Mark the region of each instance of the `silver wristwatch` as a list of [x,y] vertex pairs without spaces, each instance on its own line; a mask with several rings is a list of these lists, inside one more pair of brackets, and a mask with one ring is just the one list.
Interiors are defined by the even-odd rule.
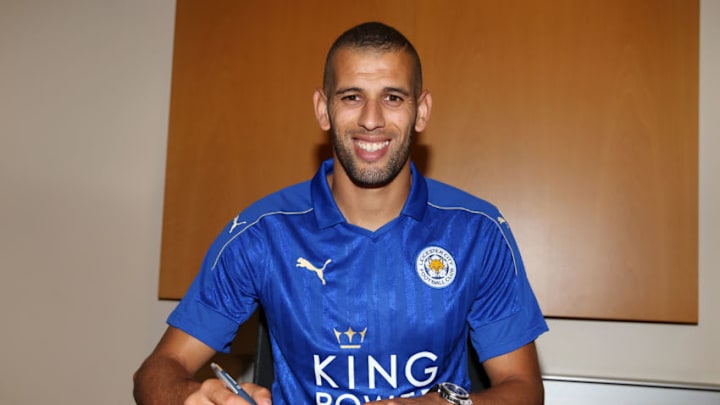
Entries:
[[458,405],[472,405],[472,401],[469,396],[469,393],[462,387],[450,382],[443,382],[432,387],[430,391],[435,391],[444,399],[450,403]]

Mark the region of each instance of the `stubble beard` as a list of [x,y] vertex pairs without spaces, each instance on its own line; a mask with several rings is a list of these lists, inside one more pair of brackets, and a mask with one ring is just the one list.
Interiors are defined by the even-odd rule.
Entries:
[[[409,158],[413,135],[412,130],[409,130],[407,135],[403,144],[395,148],[392,142],[390,143],[389,159],[386,165],[368,168],[360,168],[354,153],[355,146],[352,141],[353,137],[353,131],[349,131],[345,134],[340,134],[338,129],[332,124],[331,131],[333,148],[339,162],[353,183],[359,187],[370,188],[376,188],[384,186],[388,184],[394,180],[403,168]],[[347,139],[347,143],[342,141]]]

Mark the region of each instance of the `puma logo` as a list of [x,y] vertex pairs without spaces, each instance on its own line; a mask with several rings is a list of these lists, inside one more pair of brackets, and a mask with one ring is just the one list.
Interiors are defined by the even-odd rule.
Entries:
[[324,271],[328,264],[333,260],[327,259],[324,264],[320,269],[316,267],[306,259],[300,256],[297,260],[296,267],[304,268],[311,271],[315,273],[321,281],[323,286],[327,284],[324,278]]
[[246,223],[246,221],[238,222],[239,218],[239,216],[237,216],[233,219],[233,223],[228,233],[232,233],[235,229],[237,227]]

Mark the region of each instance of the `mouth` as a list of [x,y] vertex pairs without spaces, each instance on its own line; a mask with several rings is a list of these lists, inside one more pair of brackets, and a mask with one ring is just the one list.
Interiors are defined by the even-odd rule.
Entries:
[[355,145],[360,149],[367,152],[376,152],[388,146],[390,142],[389,140],[382,141],[378,142],[371,142],[360,140],[355,140]]

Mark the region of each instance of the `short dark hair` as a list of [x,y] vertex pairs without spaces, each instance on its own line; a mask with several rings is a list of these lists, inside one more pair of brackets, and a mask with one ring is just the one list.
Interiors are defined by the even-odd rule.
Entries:
[[327,55],[325,63],[323,82],[323,87],[326,94],[332,89],[335,83],[333,59],[337,51],[342,48],[361,49],[366,49],[384,52],[393,51],[405,51],[410,55],[414,63],[414,96],[418,97],[422,90],[422,71],[420,59],[416,50],[409,40],[401,33],[394,28],[379,22],[366,22],[349,29],[339,36],[332,45]]

